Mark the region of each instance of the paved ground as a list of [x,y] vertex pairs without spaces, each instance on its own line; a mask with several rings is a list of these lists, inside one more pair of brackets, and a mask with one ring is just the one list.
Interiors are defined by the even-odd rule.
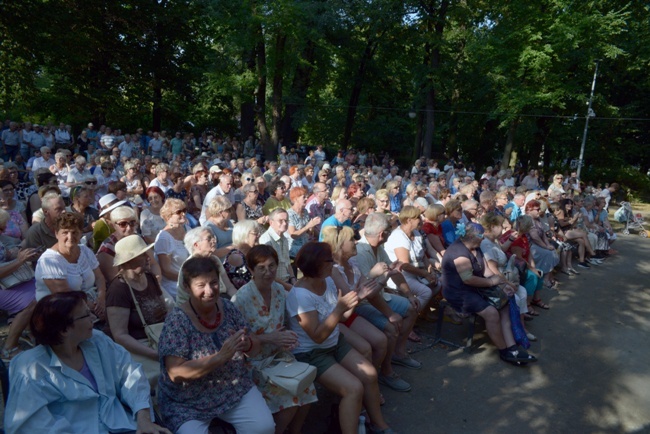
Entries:
[[[441,346],[433,346],[434,324],[419,323],[423,343],[410,346],[414,357],[423,362],[423,370],[415,371],[397,367],[398,372],[414,387],[410,393],[398,393],[381,386],[387,403],[382,409],[391,427],[403,433],[650,433],[650,349],[648,345],[650,334],[650,240],[634,235],[623,236],[614,246],[621,252],[599,267],[582,271],[580,276],[561,276],[559,291],[547,290],[542,297],[552,307],[527,325],[538,338],[529,351],[539,357],[539,363],[523,367],[516,367],[500,361],[482,326],[475,336],[474,350],[470,353]],[[315,408],[309,433],[328,433],[323,410]],[[465,327],[444,323],[443,337],[460,342],[464,338]]]
[[[650,332],[650,240],[635,235],[621,236],[615,247],[621,252],[603,265],[573,277],[561,275],[559,291],[546,291],[542,296],[552,307],[529,324],[529,329],[540,338],[529,350],[540,358],[539,363],[523,368],[512,366],[499,360],[494,348],[482,331],[476,335],[475,349],[471,354],[439,346],[431,346],[434,324],[420,324],[420,330],[425,342],[411,347],[414,356],[425,364],[422,371],[395,368],[414,387],[410,393],[398,393],[382,387],[387,403],[382,410],[393,428],[403,433],[650,433],[650,349],[648,345]],[[325,416],[332,401],[325,399],[322,405],[315,407],[307,423],[306,433],[329,433]],[[462,340],[465,328],[445,323],[443,331],[446,338]]]

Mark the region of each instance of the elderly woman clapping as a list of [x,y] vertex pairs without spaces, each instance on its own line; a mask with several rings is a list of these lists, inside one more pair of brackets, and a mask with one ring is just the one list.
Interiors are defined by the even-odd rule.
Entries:
[[484,234],[483,228],[479,225],[471,223],[466,225],[458,222],[456,231],[458,238],[447,249],[443,258],[442,265],[443,294],[452,307],[457,311],[468,314],[477,314],[485,320],[488,335],[497,348],[501,359],[514,364],[519,364],[537,361],[535,357],[517,348],[511,329],[510,312],[506,305],[499,310],[478,292],[480,288],[489,288],[499,284],[506,284],[506,295],[514,295],[515,290],[503,277],[492,272],[485,259],[480,247]]

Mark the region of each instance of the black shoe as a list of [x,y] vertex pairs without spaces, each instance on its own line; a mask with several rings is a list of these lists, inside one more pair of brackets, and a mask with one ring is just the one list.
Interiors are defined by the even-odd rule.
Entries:
[[587,269],[592,267],[585,261],[586,262],[580,262],[576,265],[579,267]]
[[504,351],[500,351],[500,358],[505,361],[513,364],[518,366],[525,365],[532,362],[537,362],[537,358],[529,354],[524,350],[516,347],[512,347]]

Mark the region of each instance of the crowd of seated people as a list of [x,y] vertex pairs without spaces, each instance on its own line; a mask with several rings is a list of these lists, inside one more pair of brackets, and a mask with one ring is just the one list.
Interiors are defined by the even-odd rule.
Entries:
[[[552,184],[545,189],[538,172],[519,173],[487,167],[482,176],[451,160],[441,169],[437,161],[419,158],[411,168],[401,172],[390,157],[351,152],[328,160],[321,146],[300,162],[293,151],[277,161],[262,162],[260,143],[239,144],[236,139],[184,136],[200,153],[170,153],[171,143],[166,132],[126,134],[89,126],[80,141],[85,146],[30,147],[24,158],[0,165],[0,280],[11,275],[17,283],[0,291],[0,307],[13,319],[2,349],[2,359],[10,365],[11,388],[8,410],[30,402],[31,414],[5,411],[6,432],[23,432],[43,422],[63,431],[103,432],[138,429],[142,432],[206,433],[217,420],[230,423],[241,433],[302,432],[311,405],[319,400],[312,384],[296,395],[270,382],[261,372],[264,359],[280,354],[316,367],[316,383],[340,397],[338,419],[342,433],[355,433],[363,411],[371,432],[396,433],[382,415],[380,385],[404,393],[413,388],[393,367],[416,370],[428,368],[407,353],[408,341],[422,341],[415,328],[417,321],[434,321],[441,315],[454,324],[468,314],[481,315],[499,358],[514,365],[535,362],[513,330],[519,325],[530,342],[537,339],[533,320],[550,307],[543,299],[545,290],[558,287],[558,273],[572,276],[604,264],[616,239],[607,211],[617,183],[600,190],[582,185],[574,175],[553,174]],[[513,317],[507,303],[495,306],[481,291],[499,286],[520,312]],[[518,261],[520,280],[508,281],[506,265]],[[34,131],[21,130],[19,135],[39,144]],[[152,422],[150,407],[159,409],[161,426]],[[450,308],[438,313],[437,303],[444,297]],[[22,351],[19,337],[36,347]],[[104,366],[111,361],[120,361],[120,368]],[[73,415],[89,413],[83,422]],[[155,403],[150,401],[150,388],[154,388]]]

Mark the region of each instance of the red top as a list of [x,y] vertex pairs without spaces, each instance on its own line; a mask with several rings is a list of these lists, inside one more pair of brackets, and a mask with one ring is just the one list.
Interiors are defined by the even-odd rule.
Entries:
[[514,247],[519,247],[524,250],[523,251],[523,258],[528,262],[529,262],[530,250],[530,246],[528,238],[526,235],[521,235],[515,239],[510,246],[509,251],[511,251],[513,246]]

